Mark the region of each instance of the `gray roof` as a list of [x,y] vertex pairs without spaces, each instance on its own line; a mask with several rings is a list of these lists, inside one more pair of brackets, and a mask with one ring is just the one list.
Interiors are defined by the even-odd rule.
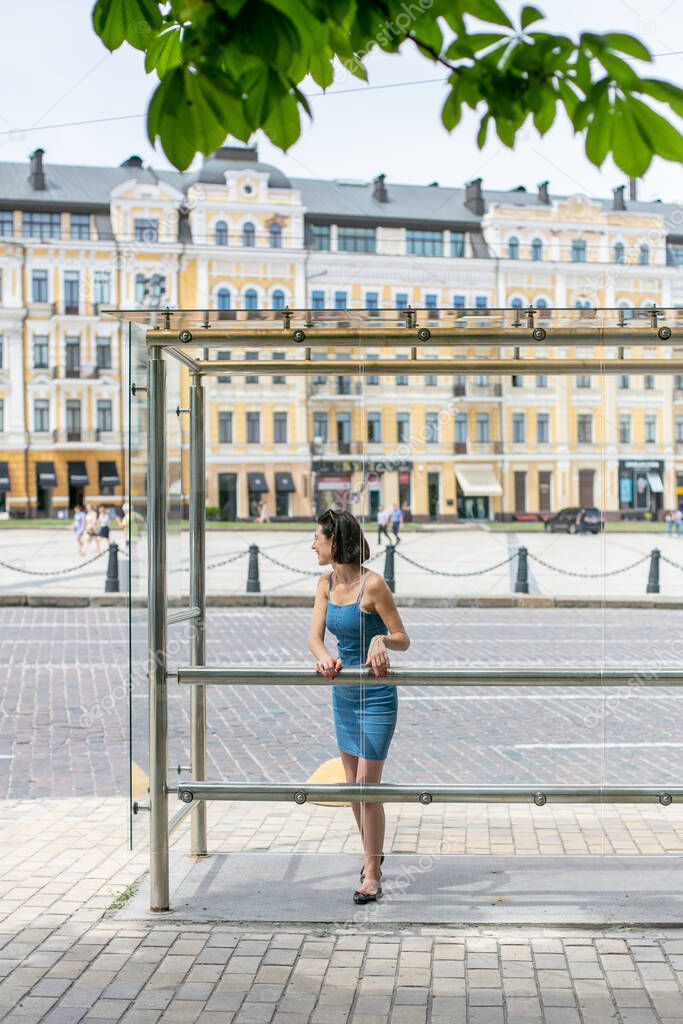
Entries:
[[84,204],[109,206],[111,191],[124,182],[133,178],[140,182],[156,183],[158,177],[151,169],[132,167],[105,167],[74,165],[54,165],[46,162],[45,168],[46,188],[42,190],[34,190],[29,181],[29,161],[22,163],[10,163],[0,162],[0,201],[22,203],[39,202],[68,205]]
[[298,178],[292,180],[292,186],[301,190],[303,202],[308,214],[317,215],[380,219],[384,221],[402,221],[410,220],[452,222],[475,225],[481,220],[464,205],[465,190],[432,186],[400,185],[386,182],[389,202],[381,202],[373,198],[373,183],[349,184],[343,182]]

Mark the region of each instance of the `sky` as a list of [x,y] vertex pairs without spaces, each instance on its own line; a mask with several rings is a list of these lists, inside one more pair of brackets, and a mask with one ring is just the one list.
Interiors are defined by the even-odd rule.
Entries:
[[[551,193],[605,196],[624,181],[624,174],[609,161],[599,170],[584,157],[582,140],[562,117],[542,140],[531,127],[510,151],[491,134],[482,151],[474,141],[478,119],[470,113],[450,135],[441,127],[440,110],[446,92],[439,68],[407,48],[404,54],[371,56],[368,63],[370,89],[344,73],[324,96],[312,81],[305,89],[313,107],[313,122],[305,118],[301,140],[285,155],[261,135],[256,136],[260,159],[277,165],[289,176],[367,180],[383,172],[390,182],[460,186],[475,177],[483,177],[484,187],[507,189],[523,184],[532,191],[541,180],[549,179]],[[21,5],[0,0],[3,7],[3,81],[5,96],[0,111],[0,161],[24,161],[38,145],[46,151],[45,162],[117,165],[132,154],[139,154],[146,163],[161,169],[170,166],[161,149],[154,149],[147,140],[144,113],[156,79],[144,73],[143,55],[126,46],[110,55],[92,31],[89,0],[24,0]],[[646,74],[683,84],[683,0],[539,0],[538,5],[547,15],[545,26],[575,35],[584,30],[616,30],[639,35],[657,57]],[[683,174],[680,165],[656,159],[639,185],[638,198],[683,202]],[[517,12],[523,4],[502,0],[508,12]]]

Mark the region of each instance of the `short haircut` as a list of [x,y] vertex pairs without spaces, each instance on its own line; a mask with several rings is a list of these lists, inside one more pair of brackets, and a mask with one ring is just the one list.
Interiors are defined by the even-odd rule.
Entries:
[[340,510],[329,508],[318,517],[317,522],[322,528],[325,537],[332,539],[332,557],[338,564],[360,564],[368,559],[370,555],[370,547],[365,537],[359,520],[351,513],[346,510]]

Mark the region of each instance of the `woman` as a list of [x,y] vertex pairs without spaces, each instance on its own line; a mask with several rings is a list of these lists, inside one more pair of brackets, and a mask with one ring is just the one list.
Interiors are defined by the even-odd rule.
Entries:
[[85,522],[86,518],[85,511],[81,505],[77,504],[74,508],[73,530],[74,530],[78,553],[84,555]]
[[104,505],[100,505],[98,511],[97,525],[98,529],[98,553],[99,551],[99,539],[103,538],[109,547],[110,525],[110,521],[108,509]]
[[[316,673],[332,679],[345,669],[359,671],[347,673],[353,677],[368,678],[361,668],[366,667],[377,677],[386,676],[390,667],[387,650],[406,650],[410,643],[389,588],[381,575],[362,567],[370,552],[359,521],[349,512],[329,509],[318,518],[313,545],[320,565],[332,565],[332,572],[323,575],[318,583],[309,636],[309,648],[316,659]],[[355,685],[332,686],[335,729],[347,783],[380,783],[384,763],[396,725],[398,696],[396,686],[365,681]],[[361,887],[354,892],[354,903],[366,903],[378,899],[382,894],[380,879],[385,826],[384,807],[379,803],[351,802],[364,847],[364,866],[361,872]],[[329,653],[324,642],[326,628],[336,635],[338,650],[336,659]]]
[[98,518],[98,512],[92,504],[88,503],[86,506],[85,527],[86,539],[86,546],[89,548],[91,540],[95,540],[98,555],[100,548],[99,542],[97,522]]

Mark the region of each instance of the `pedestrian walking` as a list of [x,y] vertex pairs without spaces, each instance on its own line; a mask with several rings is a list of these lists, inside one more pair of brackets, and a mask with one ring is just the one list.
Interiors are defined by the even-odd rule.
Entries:
[[385,509],[383,505],[380,505],[377,515],[377,524],[378,530],[377,541],[380,546],[382,543],[382,536],[386,537],[387,542],[391,543],[387,527],[388,525],[390,514],[388,509]]
[[399,533],[400,526],[403,520],[403,513],[397,504],[394,504],[393,509],[391,514],[392,530],[394,537],[394,545],[396,545],[400,542]]
[[674,517],[672,511],[667,511],[665,515],[666,531],[668,535],[672,535],[673,531],[674,521]]
[[98,511],[97,525],[98,529],[98,554],[99,552],[99,541],[103,539],[109,548],[110,526],[110,522],[109,511],[104,505],[100,505]]
[[123,532],[124,536],[127,553],[130,554],[131,542],[133,523],[130,507],[128,503],[124,502],[122,506],[122,516],[117,520],[119,525]]
[[581,536],[586,534],[586,512],[585,508],[581,508],[578,513],[576,517],[576,524],[578,532]]
[[412,513],[408,502],[407,500],[402,503],[401,509],[403,514],[403,520],[406,524],[412,521]]
[[98,525],[97,526],[98,515],[97,510],[93,504],[89,503],[86,505],[85,524],[85,536],[84,543],[86,550],[89,549],[91,542],[95,540],[99,554]]
[[268,509],[266,501],[264,499],[260,499],[257,506],[257,510],[258,514],[257,521],[262,523],[266,522],[270,522],[270,518],[268,513]]
[[681,525],[683,522],[683,511],[679,508],[674,511],[674,524],[676,535],[679,536],[681,532]]
[[81,504],[77,504],[74,508],[73,528],[77,545],[77,549],[80,556],[85,554],[84,546],[86,513]]
[[[320,566],[332,565],[332,571],[321,576],[318,582],[308,641],[309,649],[315,658],[315,671],[324,677],[334,679],[340,674],[362,679],[364,668],[377,678],[386,676],[390,667],[388,650],[407,650],[410,643],[390,590],[382,576],[362,566],[371,552],[357,517],[348,511],[329,508],[318,517],[313,545]],[[398,699],[397,686],[364,681],[357,684],[339,684],[331,686],[335,732],[347,782],[379,784],[397,721]],[[352,802],[352,809],[363,842],[364,856],[360,887],[353,894],[354,902],[361,905],[376,900],[382,896],[381,875],[382,851],[385,833],[385,817],[382,803]],[[335,635],[337,642],[336,658],[329,651],[324,642],[326,629]]]

